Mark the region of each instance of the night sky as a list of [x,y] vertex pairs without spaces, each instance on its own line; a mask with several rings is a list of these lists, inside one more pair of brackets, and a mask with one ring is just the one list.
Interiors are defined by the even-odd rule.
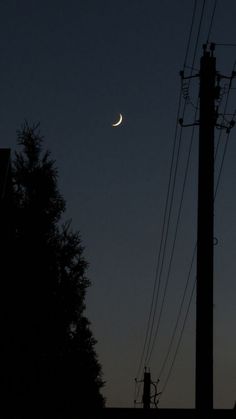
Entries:
[[[1,147],[16,149],[16,132],[27,118],[29,124],[40,121],[45,147],[50,149],[58,167],[60,189],[67,202],[66,219],[71,218],[74,230],[80,230],[86,257],[90,265],[88,275],[92,283],[87,296],[87,312],[94,335],[98,342],[96,347],[106,383],[104,391],[108,406],[133,407],[135,379],[143,346],[151,301],[161,234],[176,122],[180,84],[179,71],[183,69],[193,11],[194,1],[126,0],[40,0],[0,0],[0,98],[1,108],[0,129]],[[215,337],[214,369],[215,373],[215,408],[232,408],[236,398],[236,364],[235,309],[236,281],[236,197],[236,127],[231,133],[215,204],[215,236],[218,241],[215,251],[214,301]],[[165,356],[188,274],[196,237],[198,128],[196,127],[175,251],[158,338],[149,365],[155,381]],[[194,407],[195,321],[195,304],[193,300],[172,374],[160,401],[160,407]],[[235,22],[236,18],[236,0],[218,0],[209,41],[221,44],[236,44]],[[187,75],[198,72],[202,46],[207,39],[214,1],[206,1],[195,61],[193,57],[203,1],[199,0],[185,70]],[[192,128],[184,128],[170,230],[167,255],[170,254]],[[236,57],[236,46],[216,46],[217,70],[225,75],[231,75]],[[193,104],[188,104],[185,116],[185,123],[193,123],[200,80],[196,78],[191,81],[190,97]],[[221,133],[216,171],[217,176],[226,138],[225,131]],[[232,89],[227,109],[230,114],[236,110],[236,90]],[[183,317],[186,309],[196,271],[194,265],[191,275]],[[172,353],[158,388],[162,388],[174,353]],[[120,112],[123,116],[123,123],[114,129],[111,124],[118,119]],[[227,79],[221,86],[227,90]],[[168,270],[165,266],[163,281]],[[236,79],[231,87],[236,88]]]

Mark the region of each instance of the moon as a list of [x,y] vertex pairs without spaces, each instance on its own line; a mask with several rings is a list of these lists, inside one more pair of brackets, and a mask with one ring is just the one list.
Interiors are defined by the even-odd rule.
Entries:
[[115,123],[112,124],[113,127],[117,127],[118,126],[122,123],[123,117],[121,113],[119,115],[119,120]]

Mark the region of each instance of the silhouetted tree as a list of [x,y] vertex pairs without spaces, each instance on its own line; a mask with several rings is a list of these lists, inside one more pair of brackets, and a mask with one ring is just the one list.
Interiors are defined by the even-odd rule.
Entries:
[[9,332],[10,351],[12,359],[11,370],[12,381],[11,386],[12,395],[17,411],[32,413],[33,418],[37,413],[50,413],[66,415],[78,414],[84,407],[103,408],[104,400],[100,391],[103,385],[101,369],[95,350],[96,342],[90,329],[90,324],[85,315],[85,298],[87,289],[90,283],[86,276],[88,265],[83,255],[83,249],[79,233],[72,231],[69,222],[61,224],[61,219],[66,207],[65,202],[58,189],[57,183],[58,175],[57,170],[49,152],[42,152],[42,140],[38,126],[30,127],[26,122],[18,134],[18,142],[23,151],[17,153],[13,162],[13,190],[15,230],[11,287],[12,305],[10,317],[13,329]]

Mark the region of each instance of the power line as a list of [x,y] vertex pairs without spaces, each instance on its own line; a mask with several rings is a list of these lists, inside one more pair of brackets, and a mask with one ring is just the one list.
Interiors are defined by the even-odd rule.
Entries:
[[[175,183],[178,165],[179,154],[182,136],[182,127],[181,127],[179,143],[178,152],[175,170],[174,178],[174,182],[172,190],[172,194],[167,225],[166,235],[163,253],[162,258],[161,267],[159,275],[159,285],[161,282],[161,278],[165,256],[166,246],[168,236],[170,220],[171,213],[172,209],[174,193]],[[199,24],[198,23],[197,39],[196,37],[194,52],[192,62],[192,67],[193,69],[196,57],[199,40],[203,19],[205,8],[205,0],[204,0],[202,6]],[[145,361],[150,361],[150,353],[149,351],[151,343],[155,317],[158,299],[156,297],[155,301],[154,310],[152,319],[152,323],[151,332],[149,336],[148,348],[146,356]],[[185,99],[183,114],[184,116],[186,108],[187,99]],[[190,34],[192,33],[193,25],[193,17],[192,19],[190,30]],[[194,3],[193,15],[195,18],[195,12],[196,12],[195,8],[196,4]],[[156,332],[154,339],[156,341],[157,334]],[[164,303],[162,301],[161,306],[162,307]],[[163,299],[165,299],[165,295],[164,293]],[[186,48],[189,49],[189,44]],[[153,344],[152,347],[151,353],[153,350]],[[159,330],[159,323],[157,328]],[[192,76],[192,70],[191,73]],[[190,84],[190,78],[189,83]],[[196,110],[195,113],[196,116]],[[190,35],[189,38],[190,40]],[[176,234],[177,236],[177,231]]]
[[[159,250],[157,267],[156,272],[151,305],[145,337],[143,348],[139,365],[137,377],[139,376],[143,363],[146,346],[147,348],[146,355],[147,360],[153,329],[154,320],[156,312],[156,307],[159,297],[161,276],[159,276],[158,288],[157,285],[157,274],[159,270],[159,267],[162,250],[164,239],[164,234],[165,230],[167,213],[170,193],[171,183],[173,172],[173,167],[176,147],[177,137],[178,124],[180,112],[181,101],[181,97],[180,95],[177,116],[177,118],[172,156],[170,173],[168,187],[162,230],[160,246]],[[197,2],[195,0],[193,10],[190,28],[184,63],[185,68],[189,52],[190,44],[192,35],[193,27],[195,20],[196,12],[196,8]],[[200,22],[199,22],[197,38],[195,44],[194,56],[192,66],[192,71],[193,71],[199,39],[200,32],[201,28],[205,5],[205,0],[202,7]],[[169,228],[167,223],[166,233],[166,237],[165,242],[166,242]],[[185,113],[186,101],[185,101],[183,114]],[[172,188],[172,197],[174,193],[174,188]],[[171,213],[171,207],[170,205],[169,216]],[[150,330],[151,321],[152,317],[152,326]],[[154,302],[155,300],[155,307],[153,312]],[[175,178],[173,182],[173,185],[175,185]],[[176,161],[176,162],[178,166],[178,161]],[[171,199],[171,200],[173,204],[173,199]],[[147,341],[149,346],[147,347]],[[180,138],[181,141],[181,135]]]
[[194,261],[195,260],[197,245],[195,245],[191,261],[187,279],[182,298],[175,324],[171,338],[168,348],[167,353],[165,357],[162,365],[159,372],[158,377],[159,381],[162,375],[169,357],[171,350],[173,346],[175,335],[176,337],[177,330],[182,312],[185,299],[190,279]]
[[200,35],[203,19],[204,14],[205,10],[205,7],[206,1],[204,0],[203,1],[201,12],[198,28],[197,34],[195,42],[195,46],[194,51],[192,62],[191,68],[194,68],[195,61],[196,57],[197,51]]
[[[158,284],[161,284],[161,281],[163,270],[165,258],[168,238],[169,233],[170,223],[172,212],[174,197],[176,182],[178,166],[179,166],[179,160],[180,152],[182,141],[182,126],[181,128],[178,145],[177,155],[174,173],[174,177],[171,196],[169,210],[167,224],[166,232],[162,257],[159,274],[159,279]],[[150,334],[149,339],[146,358],[145,359],[145,364],[149,363],[150,359],[150,349],[155,319],[159,293],[156,297],[154,307],[151,330]]]
[[164,212],[164,216],[162,226],[161,238],[160,242],[156,272],[154,285],[151,304],[146,332],[144,344],[138,370],[137,377],[138,379],[143,363],[144,355],[150,330],[151,319],[152,315],[155,297],[156,291],[157,287],[157,297],[158,298],[160,287],[160,282],[158,282],[158,288],[157,285],[157,273],[159,269],[159,265],[161,256],[162,246],[164,238],[164,234],[166,222],[167,213],[169,200],[173,170],[174,163],[175,153],[177,142],[178,119],[179,119],[181,104],[181,90],[180,90],[178,103],[177,118],[176,123],[174,140],[172,152],[170,171],[168,183],[167,193]]
[[[167,288],[169,280],[170,272],[174,254],[175,246],[178,230],[183,201],[186,181],[187,177],[189,162],[192,145],[194,129],[192,131],[192,138],[191,138],[189,151],[184,180],[181,199],[179,209],[176,226],[171,254],[166,282],[160,311],[156,329],[150,353],[146,358],[149,364],[152,354],[154,348],[158,333],[161,319],[166,295]],[[201,29],[204,14],[205,6],[205,1],[203,1],[200,19],[198,27],[197,38],[196,38],[194,51],[193,60],[191,68],[195,67],[194,66],[199,40]],[[193,19],[192,19],[190,31],[189,41],[188,42],[187,51],[189,51],[190,40],[193,27]],[[196,9],[196,3],[195,1],[194,6],[193,16],[195,17]],[[196,116],[197,108],[196,107],[195,116],[196,120]],[[214,14],[213,12],[212,19],[212,23]],[[186,57],[185,62],[186,64]],[[215,7],[214,10],[215,13]],[[216,3],[215,6],[216,8]],[[186,106],[186,101],[185,104]]]
[[[174,238],[170,261],[168,271],[166,283],[162,302],[156,330],[151,350],[149,355],[148,362],[149,362],[153,351],[157,336],[159,328],[165,300],[167,287],[168,285],[170,272],[173,258],[176,240],[181,212],[187,175],[188,170],[189,160],[191,149],[191,144],[189,151],[188,159],[185,173],[185,177],[183,186],[181,199],[177,221]],[[193,63],[191,68],[194,68],[194,64],[196,56],[201,29],[204,13],[205,5],[205,1],[203,1],[200,19],[197,36],[195,44],[193,59]],[[179,319],[185,297],[186,291],[185,287],[184,295],[181,303],[179,312],[170,344],[166,358],[165,356],[164,366],[162,366],[161,370],[162,372],[169,356],[170,351],[173,344],[174,337],[176,333]],[[211,31],[213,23],[215,13],[216,9],[217,1],[215,1],[213,12],[212,14],[211,21],[208,33],[208,38],[209,38]],[[192,131],[192,138],[193,140],[193,135],[194,129]],[[186,288],[190,279],[188,278]],[[190,267],[192,268],[193,259]],[[196,109],[195,118],[196,118],[197,107]],[[188,50],[189,48],[190,41],[188,44]],[[191,32],[192,30],[192,24],[191,26]],[[192,139],[190,143],[192,144]],[[195,14],[195,7],[194,12]]]
[[[149,363],[153,352],[157,337],[159,329],[163,311],[166,295],[168,284],[169,282],[172,265],[175,249],[178,232],[180,221],[182,210],[187,179],[188,176],[190,159],[193,143],[195,128],[195,126],[193,126],[189,146],[187,160],[185,169],[184,178],[181,194],[180,202],[178,212],[174,236],[171,252],[170,260],[168,268],[167,277],[165,285],[161,307],[158,319],[155,333],[152,345],[147,363]],[[195,113],[195,119],[196,117],[197,110]]]
[[[159,271],[160,262],[162,251],[163,244],[164,240],[164,236],[169,200],[171,184],[173,169],[176,146],[177,138],[179,115],[180,113],[181,97],[179,97],[179,100],[175,133],[173,150],[172,155],[170,172],[168,186],[167,195],[164,214],[164,218],[162,228],[161,238],[158,256],[157,266],[153,291],[151,304],[145,338],[141,359],[139,365],[137,377],[139,376],[142,367],[145,351],[146,349],[146,355],[145,362],[147,359],[149,354],[149,350],[151,342],[155,316],[156,312],[156,308],[159,296],[161,279],[161,275],[159,275],[158,286],[157,285],[157,275]],[[190,44],[196,13],[196,6],[197,2],[195,0],[193,10],[190,28],[184,63],[185,66],[188,57]],[[201,13],[200,21],[198,27],[198,31],[192,63],[192,69],[194,66],[199,39],[199,38],[203,17],[205,5],[205,0],[204,0]],[[166,235],[165,238],[165,243],[166,243],[168,234],[169,224],[167,221]],[[173,204],[173,200],[174,189],[172,186],[172,195],[171,200]],[[171,210],[171,206],[170,204],[169,214],[168,218],[170,219]],[[185,101],[183,114],[185,113],[186,105],[186,101]],[[180,137],[178,150],[180,148],[181,136]],[[177,165],[175,168],[175,175],[177,171]],[[165,251],[163,251],[163,258],[165,255]],[[175,178],[174,180],[173,187],[175,183]],[[166,247],[164,244],[164,249]]]
[[211,33],[214,19],[217,5],[218,0],[215,0],[213,8],[212,16],[211,17],[211,21],[209,27],[207,38],[206,44],[210,43],[209,42],[209,40]]
[[192,16],[191,21],[190,27],[188,40],[186,50],[184,61],[183,67],[185,68],[186,66],[188,56],[190,47],[190,45],[192,34],[193,29],[196,15],[196,12],[197,0],[195,0],[194,3]]
[[196,284],[196,280],[195,280],[193,285],[191,294],[189,302],[186,313],[181,331],[177,345],[172,362],[168,374],[161,392],[161,395],[163,395],[169,381],[171,374],[172,373],[176,358],[179,350],[183,335],[186,324],[190,309],[192,300],[193,297]]
[[215,43],[216,46],[223,46],[232,47],[236,47],[236,44],[232,43]]

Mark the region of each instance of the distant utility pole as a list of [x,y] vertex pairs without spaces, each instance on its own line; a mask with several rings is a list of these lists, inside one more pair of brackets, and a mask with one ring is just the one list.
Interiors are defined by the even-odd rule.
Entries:
[[144,373],[144,379],[143,396],[143,408],[146,409],[150,409],[151,395],[151,373],[146,371]]
[[159,398],[159,397],[162,393],[157,391],[157,387],[159,382],[159,379],[155,382],[151,380],[151,374],[149,369],[148,373],[146,368],[145,366],[144,375],[144,379],[138,382],[143,383],[143,390],[142,401],[143,409],[150,409],[152,405],[152,407],[158,408]]
[[198,193],[198,216],[197,239],[197,285],[196,308],[196,407],[197,410],[206,411],[213,409],[213,272],[214,220],[214,129],[216,122],[216,112],[215,108],[216,92],[216,60],[214,56],[214,45],[211,45],[209,52],[205,44],[200,66],[200,104],[199,149]]

